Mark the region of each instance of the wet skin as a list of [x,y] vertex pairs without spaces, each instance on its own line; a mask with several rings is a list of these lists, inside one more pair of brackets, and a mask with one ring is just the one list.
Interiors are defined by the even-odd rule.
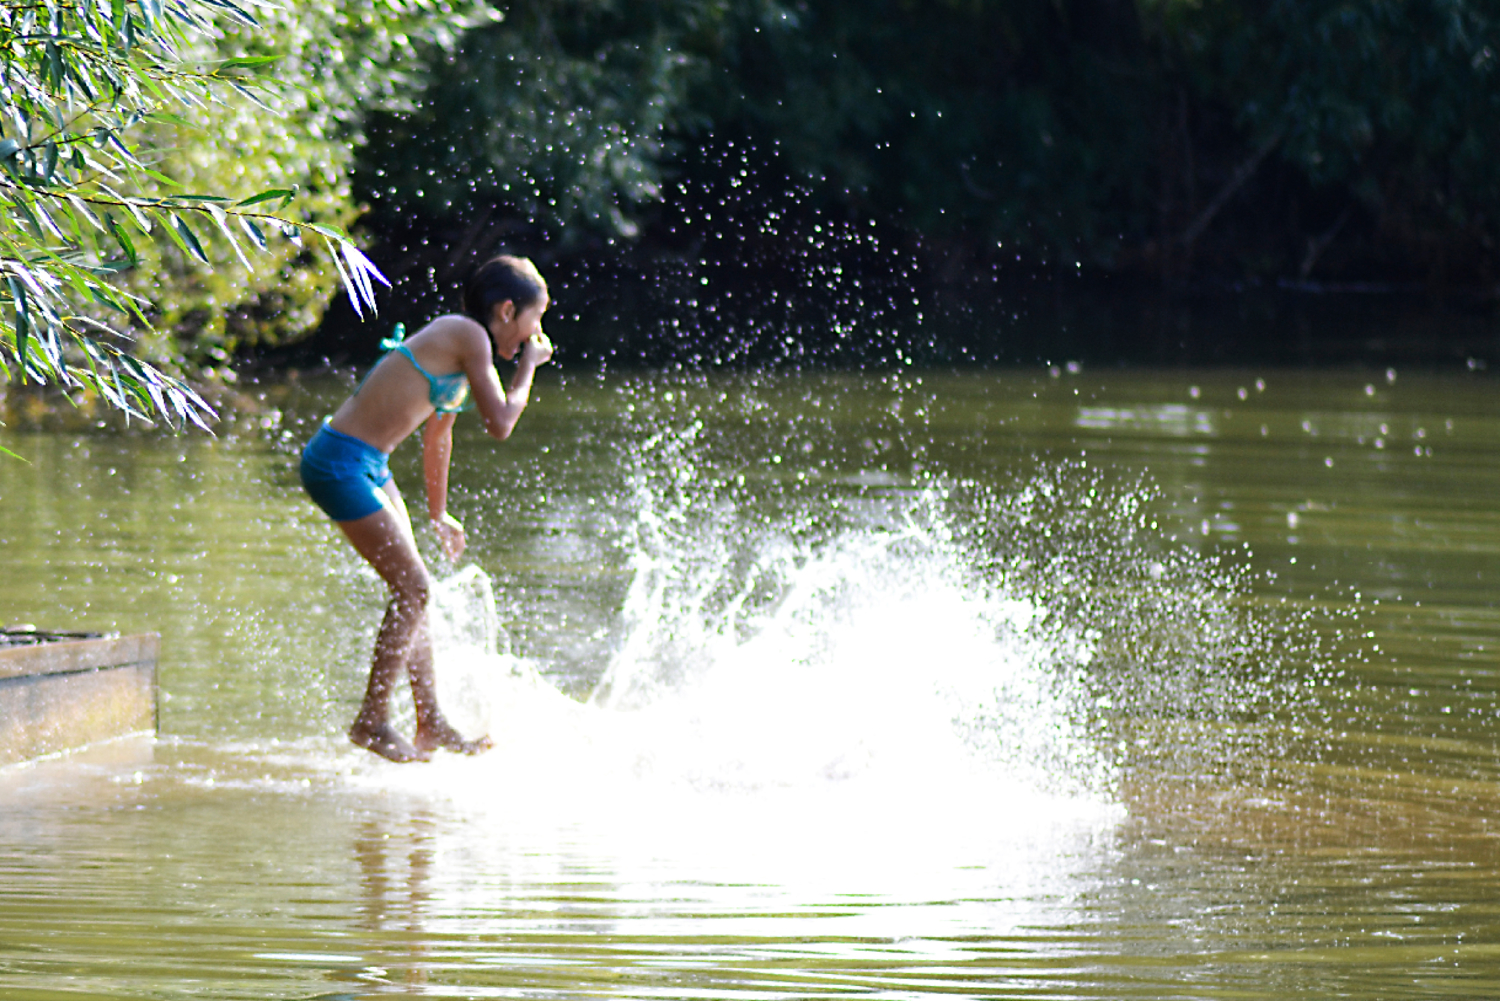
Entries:
[[[377,637],[366,694],[348,736],[353,743],[397,763],[425,761],[438,749],[477,755],[493,746],[487,735],[466,740],[445,718],[437,701],[431,640],[426,613],[431,594],[432,578],[418,551],[406,505],[393,480],[384,484],[384,506],[373,514],[338,525],[359,554],[376,570],[392,594]],[[526,405],[535,368],[549,360],[553,349],[540,324],[549,302],[546,298],[519,312],[509,300],[496,305],[487,330],[468,317],[446,316],[433,321],[405,343],[427,370],[438,372],[465,371],[486,432],[499,441],[507,438]],[[436,414],[428,398],[428,381],[402,358],[387,358],[332,418],[329,425],[388,453],[424,422],[424,467],[430,520],[448,558],[456,561],[467,545],[461,524],[445,511],[453,414]],[[390,699],[404,671],[410,681],[417,722],[414,738],[409,742],[389,723]],[[502,393],[490,350],[506,359],[519,358],[510,389]]]

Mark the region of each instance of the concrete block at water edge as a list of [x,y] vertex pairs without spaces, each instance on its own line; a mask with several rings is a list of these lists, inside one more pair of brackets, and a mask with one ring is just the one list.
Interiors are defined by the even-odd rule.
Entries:
[[132,733],[156,731],[157,724],[157,694],[156,669],[160,639],[155,633],[120,637],[73,640],[0,648],[0,766],[78,747]]

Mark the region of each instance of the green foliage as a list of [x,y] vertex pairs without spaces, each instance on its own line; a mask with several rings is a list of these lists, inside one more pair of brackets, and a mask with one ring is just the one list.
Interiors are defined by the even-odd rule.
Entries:
[[475,203],[500,201],[525,218],[564,227],[575,223],[594,230],[634,236],[633,209],[658,198],[664,133],[685,123],[688,88],[703,75],[702,41],[720,29],[729,6],[727,0],[665,0],[633,4],[620,0],[518,0],[505,6],[505,20],[469,33],[455,51],[431,69],[432,78],[414,114],[382,113],[373,117],[359,175],[360,190],[384,211],[421,213],[441,220],[464,216]]
[[1500,44],[1500,6],[1492,0],[1278,0],[1266,3],[1143,0],[1148,27],[1161,52],[1165,71],[1184,76],[1201,103],[1226,107],[1251,143],[1279,139],[1279,155],[1312,186],[1337,190],[1392,224],[1425,231],[1460,229],[1500,217],[1500,176],[1493,167],[1500,154],[1500,97],[1495,70]]
[[984,243],[1038,249],[1081,246],[1098,258],[1109,257],[1119,231],[1134,227],[1151,158],[1151,134],[1140,127],[1153,98],[1148,80],[1128,65],[1136,56],[1138,33],[1130,4],[999,0],[918,4],[902,0],[810,0],[786,5],[743,4],[726,50],[714,58],[717,85],[704,95],[710,117],[777,148],[799,173],[823,181],[859,210],[894,217],[928,235],[963,233]]
[[896,215],[923,232],[961,231],[1026,247],[1086,244],[1104,258],[1121,230],[1135,225],[1151,163],[1151,135],[1139,128],[1151,99],[1149,84],[1123,64],[1140,38],[1132,7],[1102,0],[913,4],[905,0],[662,0],[641,4],[615,0],[517,0],[505,6],[505,21],[469,34],[452,57],[437,65],[416,114],[377,115],[358,175],[358,190],[382,211],[453,220],[474,204],[501,203],[519,216],[576,236],[570,226],[634,236],[640,209],[658,197],[661,176],[674,169],[675,149],[713,132],[744,136],[780,153],[796,172],[825,183],[868,211]]
[[747,139],[848,209],[989,252],[1170,270],[1216,239],[1239,247],[1216,261],[1259,259],[1258,274],[1307,273],[1349,218],[1416,257],[1432,248],[1481,248],[1463,259],[1483,274],[1500,238],[1500,92],[1495,71],[1500,0],[764,0],[513,0],[497,12],[481,0],[339,0],[272,6],[251,0],[0,0],[0,195],[10,210],[0,222],[0,375],[86,388],[133,412],[176,421],[203,419],[207,406],[162,367],[208,372],[242,348],[283,342],[313,328],[342,282],[358,306],[371,304],[373,268],[342,233],[372,204],[371,231],[406,234],[412,271],[450,278],[474,247],[522,220],[572,239],[588,233],[633,237],[690,143]]
[[974,0],[919,4],[904,0],[807,0],[779,8],[739,3],[707,114],[780,148],[795,166],[861,209],[894,215],[916,231],[1049,254],[1068,249],[1108,266],[1133,246],[1138,261],[1178,259],[1226,206],[1228,261],[1262,254],[1281,274],[1306,272],[1354,213],[1366,241],[1365,262],[1403,256],[1411,270],[1428,254],[1465,258],[1474,278],[1495,274],[1500,231],[1500,90],[1500,3],[1490,0]]
[[[349,189],[354,149],[364,141],[364,117],[380,110],[406,110],[423,83],[426,64],[443,60],[466,29],[497,17],[483,2],[438,3],[433,0],[343,0],[337,3],[289,4],[258,11],[259,26],[228,22],[216,37],[202,39],[206,56],[221,60],[253,62],[275,77],[276,89],[253,95],[234,93],[159,127],[153,139],[167,173],[192,190],[291,188],[298,192],[296,206],[303,219],[342,230],[360,214]],[[210,270],[170,245],[134,274],[133,288],[158,303],[157,327],[163,332],[152,347],[160,358],[182,355],[201,371],[247,347],[277,344],[304,334],[316,326],[339,281],[332,261],[284,242],[245,262],[229,260]]]
[[343,279],[357,308],[374,306],[372,283],[380,274],[340,229],[295,213],[296,189],[273,189],[237,199],[223,189],[193,190],[171,175],[160,145],[161,127],[184,125],[187,117],[233,95],[257,103],[268,89],[248,72],[263,62],[256,58],[205,58],[202,40],[217,35],[216,15],[256,28],[256,12],[226,0],[128,0],[33,3],[4,0],[0,4],[0,86],[6,100],[0,154],[0,270],[5,274],[0,303],[8,321],[0,333],[0,375],[94,392],[128,414],[202,426],[213,411],[188,385],[131,355],[121,324],[149,328],[150,300],[119,283],[118,276],[157,248],[208,268],[214,254],[231,253],[248,271],[251,257],[280,242],[302,247],[305,230]]

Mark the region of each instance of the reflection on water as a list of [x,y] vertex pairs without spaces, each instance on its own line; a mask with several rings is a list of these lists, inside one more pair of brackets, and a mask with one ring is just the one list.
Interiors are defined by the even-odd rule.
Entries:
[[[0,467],[0,618],[57,627],[162,631],[163,735],[0,773],[0,997],[795,996],[1281,997],[1293,991],[1378,997],[1493,994],[1500,939],[1489,918],[1497,888],[1494,556],[1500,551],[1496,411],[1486,381],[1389,373],[1054,373],[575,378],[540,386],[522,435],[498,448],[461,423],[453,507],[469,528],[475,566],[448,579],[439,615],[440,673],[455,714],[494,728],[493,754],[401,769],[343,745],[381,607],[380,587],[296,488],[292,455],[337,388],[267,387],[255,413],[218,440],[88,428],[11,413],[1,443],[31,461]],[[398,481],[417,489],[415,450],[394,459]]]

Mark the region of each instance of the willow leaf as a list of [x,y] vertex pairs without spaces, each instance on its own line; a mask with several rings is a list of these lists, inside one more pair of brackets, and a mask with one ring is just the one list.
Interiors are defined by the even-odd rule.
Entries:
[[250,14],[237,5],[227,0],[204,0],[206,3],[229,11],[234,18],[244,24],[251,27],[259,27],[260,23]]
[[39,239],[45,239],[46,235],[35,213],[29,199],[23,196],[14,203],[15,207],[22,213]]
[[138,264],[139,258],[134,244],[127,233],[116,221],[112,214],[106,213],[105,220],[109,232],[124,253],[131,266]]
[[239,223],[256,246],[263,252],[267,250],[267,244],[265,236],[253,220],[244,216],[238,216]]
[[278,55],[262,55],[264,56],[240,57],[224,60],[217,65],[217,69],[225,69],[258,67],[281,61],[285,57]]
[[247,207],[278,198],[283,200],[283,205],[295,195],[295,189],[270,189],[248,197],[235,203],[236,207]]
[[243,267],[248,271],[252,270],[252,265],[245,255],[236,236],[227,224],[227,214],[217,206],[209,205],[207,211],[220,230]]
[[6,278],[15,310],[15,321],[14,326],[17,357],[24,379],[27,368],[27,357],[30,332],[30,320],[27,291],[25,287],[13,278]]
[[352,280],[340,255],[335,247],[331,256],[338,274],[346,290],[351,305],[359,318],[363,319],[364,315],[361,295]]
[[226,80],[231,88],[245,97],[258,107],[266,111],[274,113],[274,109],[265,103],[253,92],[248,88],[238,82],[231,80]]
[[194,232],[176,212],[170,214],[171,224],[181,238],[182,246],[206,265],[211,263]]

